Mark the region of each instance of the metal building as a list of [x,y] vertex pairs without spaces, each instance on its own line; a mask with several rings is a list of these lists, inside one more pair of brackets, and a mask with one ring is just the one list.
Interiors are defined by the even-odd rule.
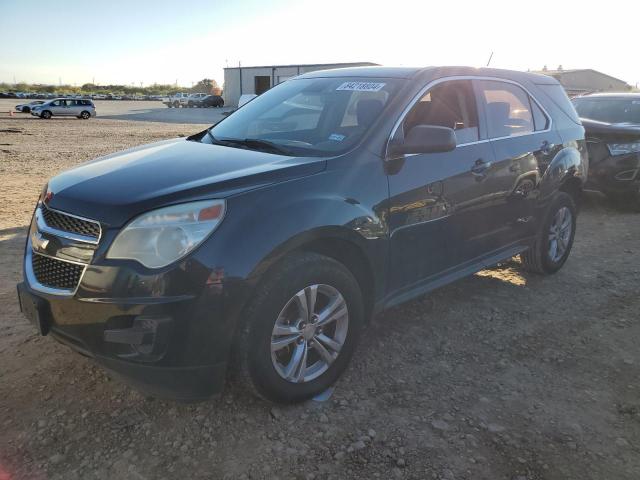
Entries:
[[224,69],[224,86],[223,95],[226,106],[237,106],[241,95],[246,94],[260,94],[272,87],[288,79],[307,72],[328,69],[364,66],[375,66],[378,64],[367,62],[358,62],[354,63],[315,64],[297,65],[283,65],[236,67],[229,67]]
[[622,80],[592,69],[571,69],[565,70],[560,68],[556,70],[549,70],[545,69],[536,72],[554,77],[561,83],[569,95],[572,96],[596,92],[622,92],[631,90],[631,86]]

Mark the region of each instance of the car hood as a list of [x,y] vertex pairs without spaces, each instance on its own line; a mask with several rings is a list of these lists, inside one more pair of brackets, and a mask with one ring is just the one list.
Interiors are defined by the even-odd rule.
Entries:
[[48,186],[48,204],[51,208],[98,220],[110,226],[120,226],[139,213],[170,204],[209,198],[224,198],[247,190],[313,174],[325,169],[326,160],[321,158],[301,158],[276,155],[262,152],[201,143],[184,139],[176,139],[141,146],[99,158],[62,173],[50,180]]
[[640,125],[631,123],[608,123],[585,118],[580,119],[584,127],[587,134],[602,134],[625,135],[635,135],[640,136]]

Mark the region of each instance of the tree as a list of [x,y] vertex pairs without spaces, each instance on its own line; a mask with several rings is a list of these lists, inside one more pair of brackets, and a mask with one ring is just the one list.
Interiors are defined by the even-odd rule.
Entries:
[[204,78],[206,79],[201,80],[196,84],[192,87],[191,92],[194,93],[205,93],[210,94],[214,93],[214,89],[219,91],[219,87],[217,83],[214,79],[210,79]]

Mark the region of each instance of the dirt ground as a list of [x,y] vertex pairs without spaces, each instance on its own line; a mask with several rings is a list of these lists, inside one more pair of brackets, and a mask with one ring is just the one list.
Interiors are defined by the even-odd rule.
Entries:
[[183,405],[151,399],[110,378],[90,361],[46,337],[39,337],[19,312],[14,285],[21,280],[21,261],[26,229],[36,197],[47,178],[84,160],[133,145],[197,131],[199,126],[106,120],[51,120],[1,117],[0,130],[0,480],[33,479],[303,479],[350,478],[558,480],[575,479],[640,479],[640,286],[640,214],[612,209],[597,195],[588,195],[580,218],[574,250],[563,270],[548,278],[522,272],[516,261],[485,271],[384,314],[367,330],[351,365],[328,401],[279,408],[248,396],[231,384],[223,395],[204,403]]

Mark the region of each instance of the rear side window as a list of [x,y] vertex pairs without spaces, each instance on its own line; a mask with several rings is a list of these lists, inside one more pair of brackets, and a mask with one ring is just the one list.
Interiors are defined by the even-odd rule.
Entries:
[[435,85],[413,106],[406,116],[403,122],[403,129],[404,135],[408,134],[413,127],[420,125],[430,125],[446,127],[454,129],[458,145],[478,141],[479,137],[477,106],[471,80],[452,80]]
[[516,85],[504,82],[488,80],[482,80],[478,82],[481,90],[481,99],[484,103],[487,116],[487,127],[489,138],[495,138],[508,137],[535,131],[534,119],[528,94],[521,88]]

